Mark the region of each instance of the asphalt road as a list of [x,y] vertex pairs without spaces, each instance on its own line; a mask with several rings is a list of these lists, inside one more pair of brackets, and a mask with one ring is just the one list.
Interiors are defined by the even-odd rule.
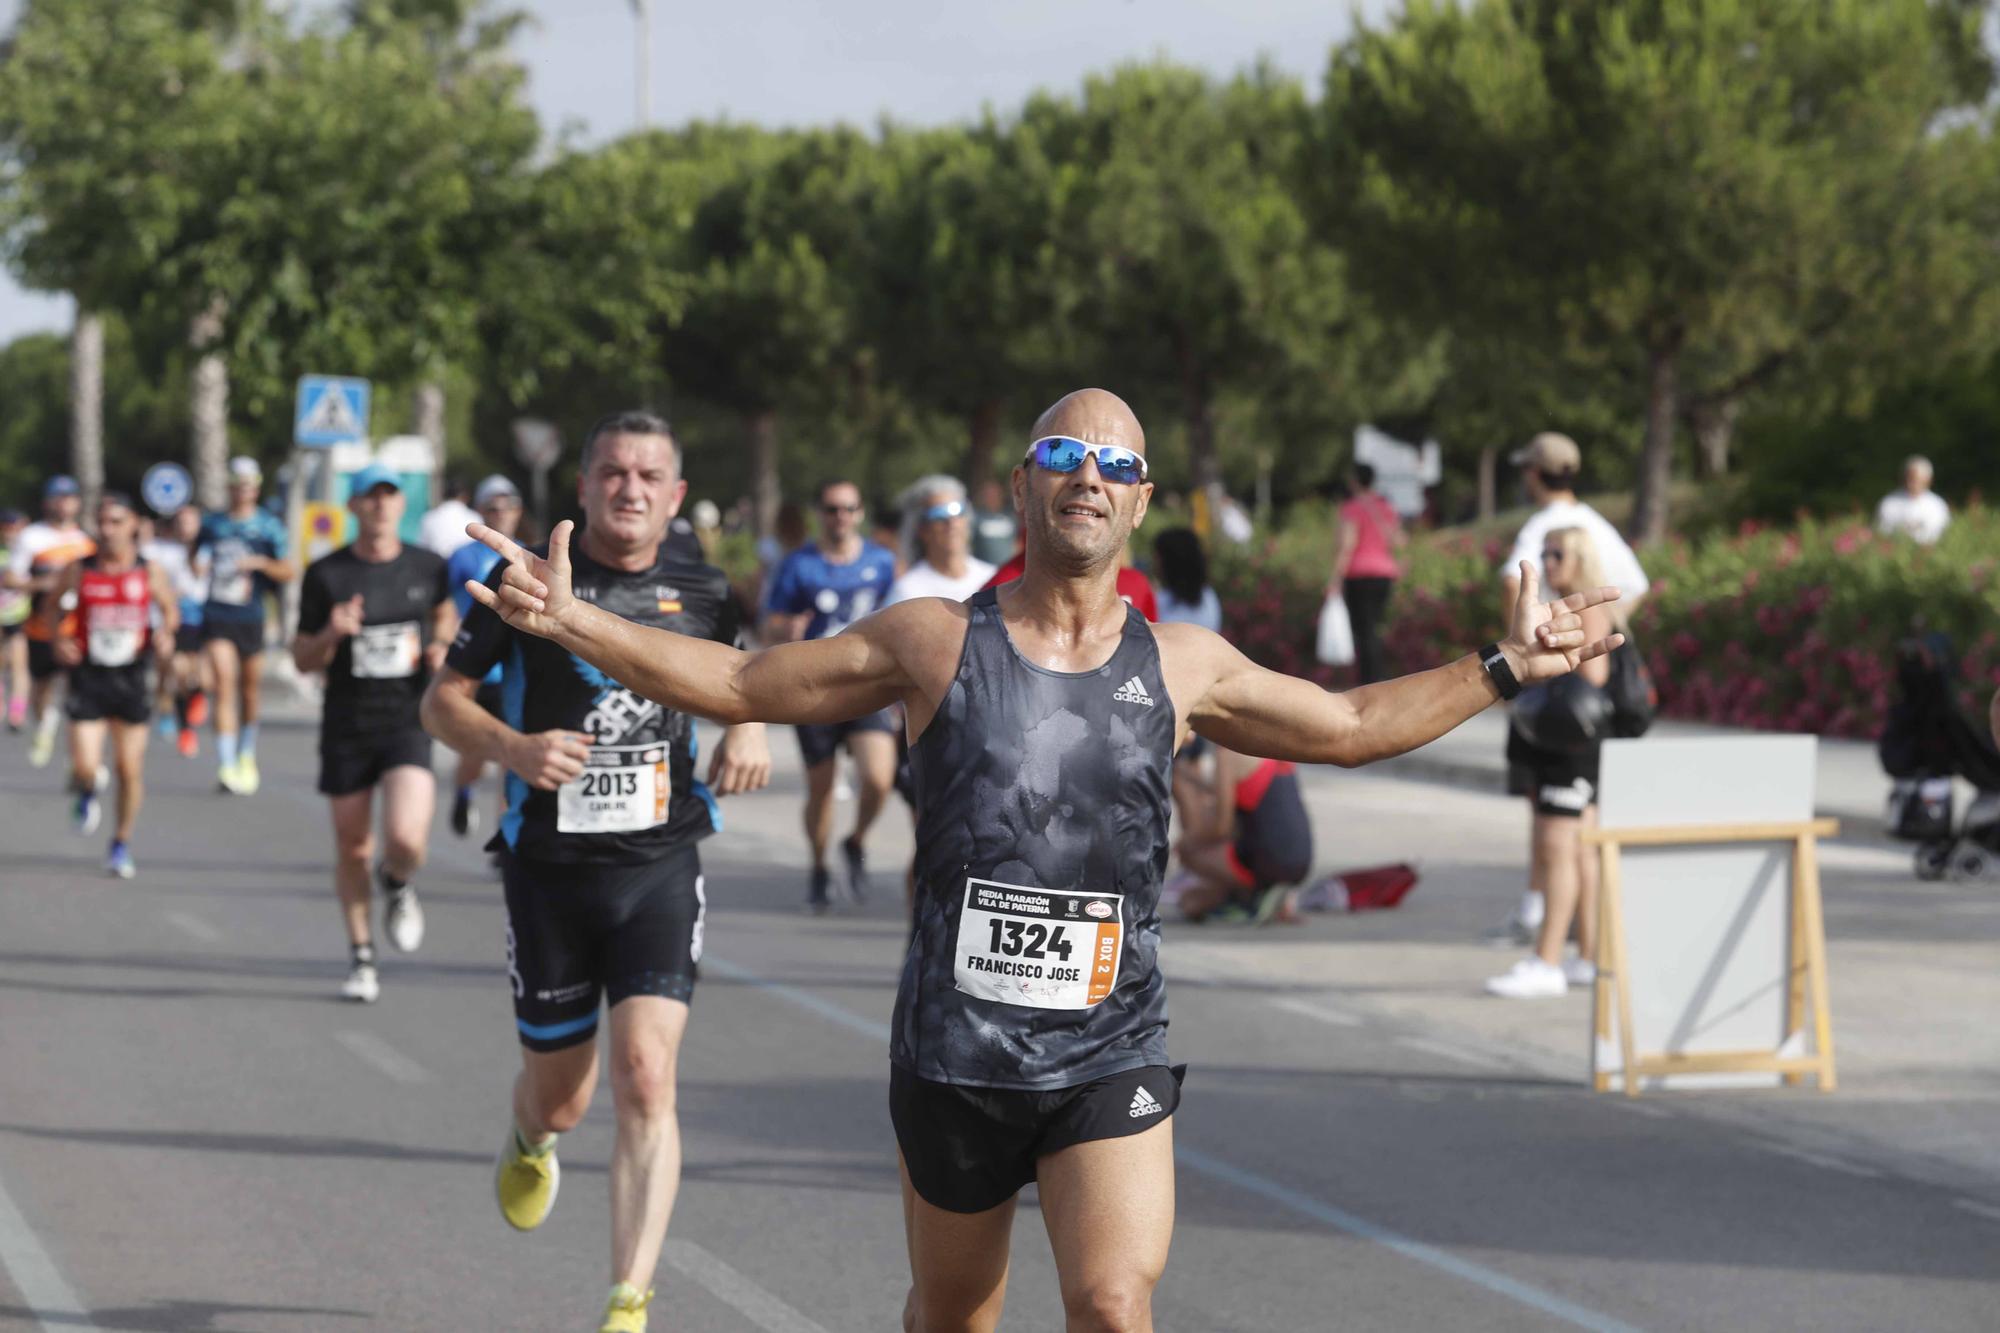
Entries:
[[[333,998],[344,964],[309,728],[272,725],[262,745],[265,789],[253,799],[213,794],[210,768],[155,746],[132,883],[100,875],[101,840],[70,833],[57,777],[27,769],[19,741],[0,741],[0,1328],[68,1330],[552,1330],[593,1328],[606,1279],[609,1092],[562,1148],[566,1182],[556,1214],[538,1234],[516,1236],[495,1215],[489,1176],[517,1060],[502,962],[499,893],[477,849],[440,829],[422,886],[431,932],[421,955],[386,958],[382,1002],[364,1009]],[[1389,972],[1432,966],[1423,939],[1459,925],[1447,883],[1518,880],[1518,820],[1498,798],[1349,775],[1340,789],[1376,832],[1406,830],[1443,867],[1397,914],[1318,920],[1265,953],[1251,931],[1169,929],[1173,1055],[1193,1066],[1176,1128],[1180,1159],[1177,1243],[1155,1306],[1161,1329],[1994,1329],[2000,1278],[1999,1183],[1775,1149],[1768,1125],[1811,1093],[1625,1098],[1597,1096],[1541,1059],[1473,1058],[1436,1009],[1373,1002],[1331,962],[1360,938]],[[772,792],[728,804],[731,828],[708,844],[709,952],[681,1067],[686,1177],[659,1277],[653,1328],[678,1333],[896,1329],[906,1279],[886,1092],[886,1026],[903,932],[893,883],[862,911],[806,918],[791,763]],[[1020,1214],[1006,1328],[1060,1329],[1054,1276],[1031,1191]],[[908,844],[907,818],[891,809],[876,860],[887,867]],[[1469,1003],[1477,978],[1417,988]]]

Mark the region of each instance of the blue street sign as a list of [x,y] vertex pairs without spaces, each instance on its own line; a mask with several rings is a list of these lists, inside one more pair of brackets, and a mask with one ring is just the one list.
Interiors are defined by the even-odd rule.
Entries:
[[189,472],[179,465],[171,462],[162,462],[154,465],[143,475],[141,490],[144,501],[157,515],[166,516],[175,512],[188,503],[192,493],[192,481]]
[[300,377],[297,391],[294,438],[296,444],[305,448],[326,448],[345,443],[365,443],[368,438],[370,383],[364,379],[316,375]]

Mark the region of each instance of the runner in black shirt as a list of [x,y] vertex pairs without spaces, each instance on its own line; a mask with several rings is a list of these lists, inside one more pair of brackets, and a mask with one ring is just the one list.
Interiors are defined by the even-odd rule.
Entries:
[[1071,1328],[1149,1329],[1151,1291],[1165,1265],[1173,1217],[1173,1115],[1179,1080],[1166,1061],[1156,908],[1167,852],[1168,764],[1191,733],[1247,755],[1353,766],[1425,744],[1528,682],[1556,677],[1617,646],[1617,636],[1587,644],[1579,612],[1617,596],[1607,587],[1544,604],[1528,564],[1507,640],[1429,672],[1340,694],[1256,666],[1212,632],[1190,624],[1147,625],[1117,595],[1118,555],[1149,505],[1143,431],[1123,401],[1099,389],[1066,396],[1042,415],[1012,485],[1027,537],[1023,578],[964,604],[930,597],[894,605],[830,637],[746,655],[719,645],[661,635],[596,610],[572,595],[568,525],[557,525],[545,560],[475,529],[508,559],[495,586],[475,594],[519,629],[546,637],[652,700],[726,721],[836,722],[899,702],[906,706],[919,829],[917,917],[892,1023],[890,1100],[904,1169],[904,1211],[913,1272],[905,1328],[991,1328],[1003,1301],[1016,1190],[1037,1180]]
[[423,863],[435,800],[430,743],[417,715],[425,684],[442,659],[456,622],[443,558],[421,547],[405,546],[396,535],[406,504],[396,473],[372,463],[354,475],[349,503],[360,530],[355,542],[312,563],[303,578],[294,660],[300,670],[327,673],[320,744],[319,791],[329,798],[336,845],[335,881],[351,948],[350,972],[340,991],[346,998],[370,1003],[380,995],[370,924],[371,862],[375,857],[373,793],[381,787],[384,847],[373,872],[386,895],[385,931],[398,951],[410,952],[421,946],[425,920],[410,878]]
[[[732,727],[718,744],[706,787],[697,777],[692,717],[640,696],[548,640],[515,631],[484,605],[472,608],[424,704],[430,731],[464,755],[495,760],[507,769],[508,808],[493,846],[501,855],[508,916],[508,962],[524,1068],[515,1085],[514,1115],[495,1173],[504,1219],[522,1231],[541,1225],[555,1201],[559,1179],[554,1139],[585,1114],[596,1082],[599,997],[608,994],[617,1136],[611,1168],[613,1288],[601,1328],[619,1333],[644,1329],[646,1301],[678,1184],[679,1140],[674,1105],[675,1066],[702,947],[706,889],[695,844],[721,827],[715,797],[762,786],[768,778],[768,753],[761,724]],[[737,609],[725,575],[675,543],[668,526],[685,495],[677,447],[664,420],[628,412],[599,422],[584,450],[578,497],[587,523],[571,557],[574,592],[610,614],[681,636],[731,645],[737,637]],[[502,668],[500,718],[477,704],[478,683],[496,663]]]

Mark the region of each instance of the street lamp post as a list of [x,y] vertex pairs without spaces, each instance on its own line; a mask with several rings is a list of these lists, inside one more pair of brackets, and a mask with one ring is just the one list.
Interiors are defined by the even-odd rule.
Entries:
[[651,14],[652,0],[632,0],[636,24],[636,98],[638,127],[643,130],[649,127],[651,122]]

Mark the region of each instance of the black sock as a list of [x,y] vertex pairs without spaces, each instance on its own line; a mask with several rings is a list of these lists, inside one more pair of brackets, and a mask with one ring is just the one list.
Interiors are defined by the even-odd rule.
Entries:
[[408,881],[404,879],[400,879],[392,875],[385,865],[378,866],[377,874],[380,884],[388,892],[399,892],[407,887]]
[[368,965],[372,966],[375,962],[375,953],[371,942],[351,945],[351,958],[354,965]]
[[187,692],[177,692],[175,696],[174,705],[177,721],[180,729],[185,730],[189,728],[189,710],[191,698]]

